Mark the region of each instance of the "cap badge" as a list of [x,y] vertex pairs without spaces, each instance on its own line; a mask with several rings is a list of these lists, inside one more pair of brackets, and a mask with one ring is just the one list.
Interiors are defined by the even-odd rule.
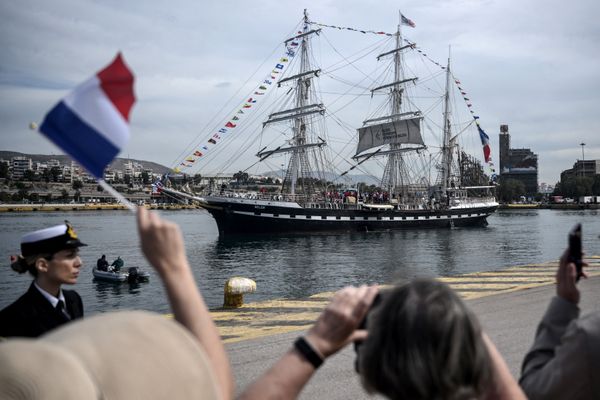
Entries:
[[65,222],[67,227],[67,229],[66,234],[72,239],[78,239],[77,235],[70,224],[71,223]]

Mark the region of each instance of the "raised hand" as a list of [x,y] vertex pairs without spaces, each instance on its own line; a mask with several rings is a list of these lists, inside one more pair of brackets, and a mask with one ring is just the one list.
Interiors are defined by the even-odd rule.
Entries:
[[[580,300],[580,293],[577,287],[577,282],[576,278],[577,276],[576,267],[574,263],[568,261],[569,259],[569,250],[567,249],[560,258],[559,267],[556,275],[557,287],[557,295],[562,298],[574,304],[578,304]],[[584,271],[583,278],[588,278]],[[587,266],[587,263],[583,263],[583,267]]]
[[321,314],[313,327],[307,333],[306,338],[323,357],[327,357],[344,347],[349,343],[356,340],[364,340],[367,335],[367,330],[356,330],[370,308],[373,301],[378,291],[377,286],[368,286],[364,285],[358,288],[354,287],[347,287],[336,293],[331,302]]
[[188,264],[185,252],[185,248],[182,234],[178,225],[163,219],[156,213],[148,210],[142,207],[138,207],[137,218],[142,251],[150,263],[162,277],[166,274],[188,268]]

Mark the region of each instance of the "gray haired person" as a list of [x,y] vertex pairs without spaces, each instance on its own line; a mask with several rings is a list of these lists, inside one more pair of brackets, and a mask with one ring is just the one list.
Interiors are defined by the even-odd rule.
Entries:
[[283,399],[296,398],[317,369],[327,358],[352,342],[363,341],[358,350],[358,368],[363,384],[368,391],[382,394],[391,399],[526,399],[495,346],[482,331],[477,320],[460,299],[446,284],[432,280],[417,280],[382,294],[380,303],[369,313],[366,330],[361,328],[361,323],[372,306],[378,290],[374,286],[348,287],[338,292],[310,330],[270,369],[241,395],[241,399]]
[[373,309],[368,321],[368,337],[358,349],[358,366],[364,385],[368,391],[380,393],[390,398],[423,399],[471,399],[483,397],[492,380],[493,368],[478,320],[454,292],[447,285],[435,280],[421,279],[383,293],[381,303]]

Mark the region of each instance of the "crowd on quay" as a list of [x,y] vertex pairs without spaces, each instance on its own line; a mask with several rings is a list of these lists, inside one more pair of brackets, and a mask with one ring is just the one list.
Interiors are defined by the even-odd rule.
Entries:
[[[62,285],[75,283],[82,265],[78,249],[84,245],[68,223],[23,236],[20,256],[13,258],[12,268],[19,273],[29,272],[34,279],[27,293],[0,312],[0,336],[8,338],[0,343],[0,399],[63,399],[188,398],[229,399],[235,396],[233,378],[229,361],[217,329],[195,281],[186,255],[183,237],[178,226],[141,207],[137,211],[137,222],[142,252],[161,278],[175,319],[138,311],[109,312],[83,320],[83,306],[76,292],[62,289]],[[356,370],[366,391],[394,399],[497,399],[552,398],[585,399],[600,398],[600,385],[595,378],[600,370],[600,312],[580,317],[576,270],[566,251],[561,258],[557,274],[557,293],[538,327],[533,346],[524,359],[520,383],[514,379],[501,355],[481,326],[475,315],[450,287],[434,279],[418,279],[392,289],[382,290],[375,286],[348,287],[338,291],[311,328],[294,342],[277,362],[238,396],[244,399],[291,399],[296,397],[326,359],[353,342],[357,352]]]

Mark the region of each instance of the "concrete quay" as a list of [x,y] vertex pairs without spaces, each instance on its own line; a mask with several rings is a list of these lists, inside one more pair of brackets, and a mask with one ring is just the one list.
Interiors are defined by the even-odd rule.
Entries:
[[[94,211],[117,210],[129,210],[125,205],[117,203],[113,204],[109,203],[69,203],[65,204],[57,203],[43,203],[39,204],[0,204],[0,213],[13,212],[49,212],[58,211],[62,212],[67,211]],[[166,204],[162,205],[152,204],[146,204],[145,207],[149,209],[158,210],[171,210],[194,209],[198,207],[192,205],[176,204]]]
[[[514,377],[519,376],[522,359],[532,344],[536,328],[551,299],[555,294],[554,278],[557,261],[540,264],[514,267],[498,271],[471,274],[442,279],[458,291],[478,317],[484,328],[507,362]],[[311,325],[330,297],[330,293],[313,296],[306,300],[264,302],[246,305],[241,309],[229,311],[217,310],[213,314],[225,341],[236,381],[238,393],[271,366],[290,348],[295,338]],[[327,360],[302,392],[301,399],[373,399],[364,390],[354,369],[355,354],[351,345],[344,350]],[[582,280],[579,285],[582,295],[580,306],[583,314],[600,310],[600,256],[587,258],[589,279]]]

